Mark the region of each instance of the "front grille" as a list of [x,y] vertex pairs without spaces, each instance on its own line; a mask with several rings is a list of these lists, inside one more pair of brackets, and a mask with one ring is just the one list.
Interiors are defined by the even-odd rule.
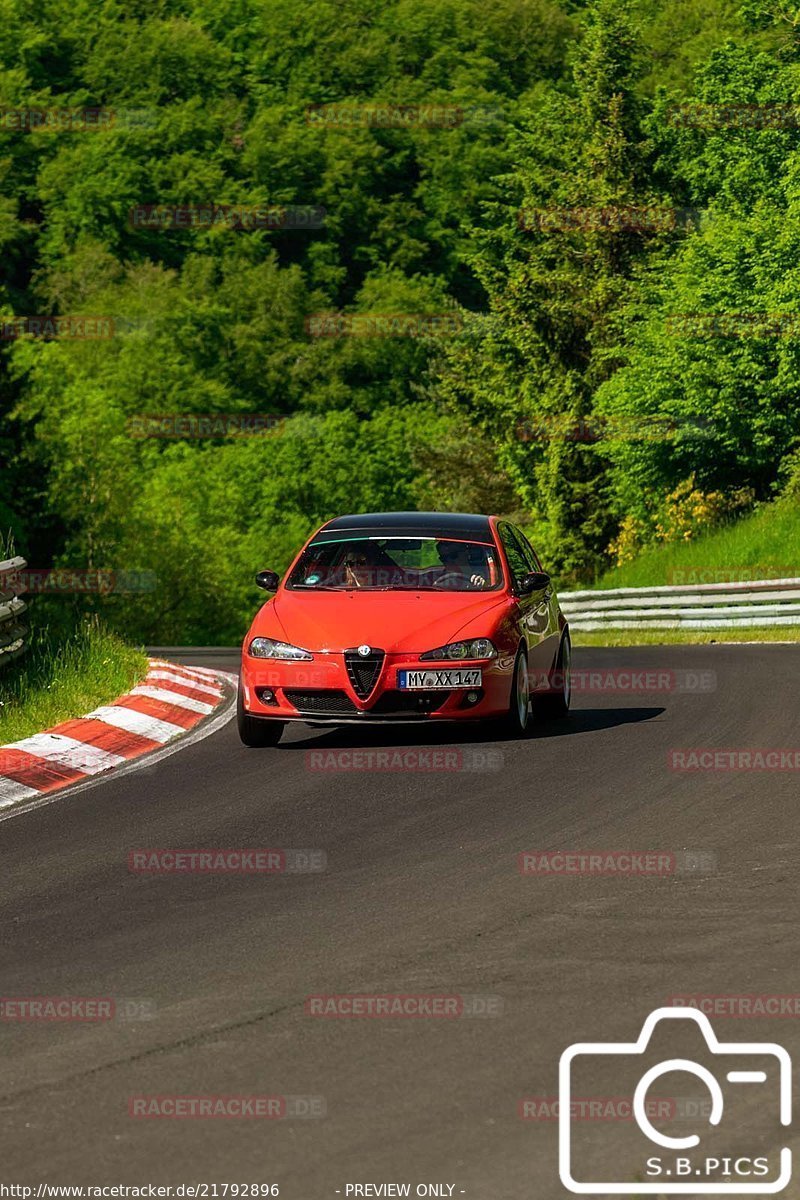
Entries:
[[367,657],[360,656],[356,650],[346,650],[343,654],[350,681],[358,698],[364,700],[370,695],[378,679],[385,657],[385,651],[378,649],[372,649]]
[[354,715],[358,710],[346,692],[338,690],[329,690],[307,691],[284,690],[284,696],[299,712],[317,715]]
[[450,691],[437,690],[413,692],[397,690],[390,690],[383,693],[370,711],[374,714],[388,715],[395,714],[425,714],[439,709],[451,695]]

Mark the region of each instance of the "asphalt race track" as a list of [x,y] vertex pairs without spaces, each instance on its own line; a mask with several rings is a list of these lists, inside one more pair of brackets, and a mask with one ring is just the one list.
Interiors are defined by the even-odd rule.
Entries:
[[[573,1041],[633,1041],[646,1015],[675,995],[800,995],[798,829],[799,773],[791,770],[671,770],[667,755],[675,748],[797,748],[800,646],[716,646],[577,650],[574,669],[715,672],[713,691],[577,692],[569,721],[540,727],[523,742],[493,742],[447,727],[331,731],[294,726],[277,749],[247,750],[239,743],[234,723],[159,763],[2,821],[2,996],[115,997],[119,1017],[101,1022],[3,1020],[2,1112],[4,1177],[9,1181],[84,1184],[277,1183],[285,1200],[324,1200],[359,1182],[437,1183],[474,1200],[547,1200],[568,1195],[558,1178],[556,1122],[521,1119],[522,1098],[556,1096],[559,1054]],[[317,848],[327,857],[325,871],[274,874],[141,874],[128,870],[128,854],[137,848]],[[131,1096],[298,1096],[327,1114],[283,1119],[138,1119],[128,1115]],[[679,868],[662,875],[522,874],[517,856],[532,850],[676,853]],[[308,996],[348,994],[463,997],[482,1012],[451,1017],[319,1018],[306,1011]],[[800,1057],[800,1018],[724,1018],[713,1021],[721,1038],[779,1042]],[[447,750],[449,769],[330,769],[332,750],[338,767],[353,764],[351,750]],[[592,1150],[597,1168],[614,1163],[613,1129],[606,1123]],[[188,650],[180,661],[237,670],[236,654],[195,657]],[[773,1144],[798,1147],[796,1135],[777,1132]]]

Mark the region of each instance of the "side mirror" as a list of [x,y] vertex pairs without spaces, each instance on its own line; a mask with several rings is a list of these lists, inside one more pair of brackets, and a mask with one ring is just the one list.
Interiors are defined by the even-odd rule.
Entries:
[[277,590],[280,581],[277,573],[270,570],[265,570],[256,574],[255,579],[256,585],[266,591],[273,592]]
[[517,591],[519,595],[527,595],[536,592],[545,591],[552,592],[551,583],[551,578],[549,574],[545,572],[530,572],[521,577],[517,586]]

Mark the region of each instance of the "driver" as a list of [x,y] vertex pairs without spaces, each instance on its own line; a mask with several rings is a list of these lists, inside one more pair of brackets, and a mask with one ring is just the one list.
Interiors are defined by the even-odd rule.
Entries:
[[397,565],[382,548],[369,541],[349,546],[345,553],[342,564],[342,571],[345,585],[351,587],[390,586],[399,572]]
[[362,547],[349,547],[342,562],[345,585],[352,587],[370,586],[375,580],[376,567],[375,558],[368,542]]
[[450,576],[459,575],[471,586],[475,588],[482,588],[487,586],[487,579],[483,574],[476,572],[474,565],[470,560],[470,547],[467,543],[452,541],[437,541],[436,550],[444,569],[444,573],[438,577],[440,582]]

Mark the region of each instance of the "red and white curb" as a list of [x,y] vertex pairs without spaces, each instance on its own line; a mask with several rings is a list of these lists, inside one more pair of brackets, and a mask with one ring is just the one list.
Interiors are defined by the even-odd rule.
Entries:
[[150,658],[148,672],[143,682],[109,705],[100,706],[82,718],[67,721],[44,732],[0,746],[0,809],[9,808],[122,766],[143,755],[162,750],[168,742],[185,735],[231,699],[231,675],[223,671],[180,665]]

